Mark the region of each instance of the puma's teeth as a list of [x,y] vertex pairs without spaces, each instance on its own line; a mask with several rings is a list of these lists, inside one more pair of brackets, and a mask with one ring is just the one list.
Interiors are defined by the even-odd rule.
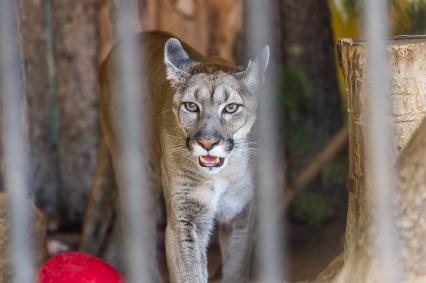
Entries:
[[204,167],[218,167],[222,166],[224,162],[224,158],[213,156],[208,155],[204,156],[200,156],[199,159],[199,164]]
[[214,164],[212,165],[219,163],[219,157],[211,156],[201,156],[200,159],[202,163],[209,164]]

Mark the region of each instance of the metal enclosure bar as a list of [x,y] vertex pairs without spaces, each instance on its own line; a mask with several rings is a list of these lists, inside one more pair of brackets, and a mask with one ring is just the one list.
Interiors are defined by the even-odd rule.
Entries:
[[16,12],[16,1],[10,0],[1,0],[0,5],[0,74],[2,113],[2,137],[4,157],[4,184],[9,197],[10,244],[11,260],[14,283],[32,283],[34,279],[34,270],[32,254],[32,247],[29,216],[30,211],[27,200],[28,192],[28,148],[26,130],[23,83],[21,75]]
[[389,89],[390,85],[389,81],[386,51],[386,40],[389,36],[388,29],[388,0],[364,0],[364,15],[365,21],[364,32],[368,41],[368,56],[369,76],[371,83],[369,99],[369,113],[368,117],[369,125],[366,141],[367,149],[367,169],[371,177],[370,188],[374,197],[370,202],[371,215],[376,218],[374,222],[377,226],[377,235],[375,233],[377,257],[379,261],[379,275],[384,282],[401,282],[401,270],[398,265],[398,244],[394,224],[392,204],[396,187],[395,155],[393,149],[393,133],[389,119],[391,112]]
[[148,143],[147,132],[147,118],[142,110],[141,92],[143,91],[143,84],[140,66],[143,51],[138,46],[131,23],[137,22],[132,7],[133,0],[122,0],[117,9],[117,33],[121,36],[115,64],[118,68],[118,89],[114,90],[118,93],[117,106],[118,118],[116,131],[119,135],[119,158],[122,168],[118,168],[120,189],[121,207],[123,215],[123,237],[127,260],[126,265],[128,282],[135,283],[151,282],[148,265],[154,260],[149,251],[149,247],[155,247],[155,240],[148,236],[155,227],[151,227],[148,213],[146,208],[150,206],[147,199],[148,189],[146,161],[148,158],[143,149]]
[[[259,273],[258,282],[282,282],[284,276],[285,270],[283,258],[285,238],[282,232],[283,225],[280,221],[279,212],[279,199],[278,180],[277,176],[283,173],[277,171],[277,153],[278,143],[276,111],[275,107],[276,81],[272,72],[268,72],[265,84],[261,85],[259,92],[259,103],[258,122],[255,130],[258,144],[256,204],[257,220],[257,264]],[[259,53],[263,46],[272,42],[271,29],[272,5],[272,1],[265,1],[251,0],[247,2],[247,16],[248,54],[254,54]],[[258,80],[263,81],[263,74],[259,74]]]

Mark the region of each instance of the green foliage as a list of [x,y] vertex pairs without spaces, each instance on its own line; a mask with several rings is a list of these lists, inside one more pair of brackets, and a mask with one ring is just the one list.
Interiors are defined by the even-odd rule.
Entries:
[[295,124],[290,130],[291,132],[289,136],[289,145],[292,150],[295,157],[302,160],[306,159],[310,159],[322,149],[326,142],[326,137],[318,129],[308,122]]
[[288,66],[283,69],[281,77],[280,92],[279,98],[280,104],[284,107],[284,111],[291,117],[296,115],[300,112],[304,110],[308,104],[309,81],[306,75],[300,67],[294,66]]
[[[329,3],[330,7],[334,10],[335,9],[338,14],[338,19],[343,22],[341,23],[346,23],[350,17],[351,18],[354,19],[358,17],[359,11],[358,3],[360,3],[356,0],[329,0],[333,2],[334,3]],[[336,26],[333,27],[336,28]]]
[[335,210],[333,205],[329,198],[323,195],[317,193],[305,192],[299,192],[296,196],[292,204],[291,211],[291,216],[296,220],[307,224],[310,226],[318,227],[319,226],[334,216]]
[[405,11],[406,15],[406,19],[407,18],[410,20],[411,24],[406,28],[399,33],[418,35],[426,33],[426,0],[416,0],[418,1],[414,1],[409,4]]
[[354,15],[358,15],[360,10],[360,1],[358,0],[339,0],[343,3],[341,4],[346,13]]
[[320,150],[324,145],[326,141],[326,138],[319,128],[315,127],[314,122],[305,118],[304,112],[307,112],[310,104],[310,100],[311,86],[310,81],[305,72],[298,66],[291,65],[283,68],[281,75],[279,94],[279,102],[291,126],[288,130],[290,131],[288,137],[288,145],[295,157],[301,160],[308,160]]
[[[334,0],[336,6],[341,13],[348,14],[356,16],[360,16],[359,15],[361,11],[361,5],[363,4],[363,0]],[[388,0],[389,4],[393,5],[395,7],[399,7],[399,5],[398,0]],[[364,0],[367,1],[369,0]]]
[[325,163],[322,169],[322,174],[323,182],[328,185],[336,185],[340,187],[345,187],[347,178],[348,170],[348,160],[346,156],[342,157],[343,156],[339,156]]

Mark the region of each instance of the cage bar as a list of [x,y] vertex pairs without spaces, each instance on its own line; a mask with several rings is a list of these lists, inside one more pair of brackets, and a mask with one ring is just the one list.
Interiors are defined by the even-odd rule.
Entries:
[[118,170],[119,176],[121,206],[124,217],[122,222],[125,233],[123,233],[125,250],[128,282],[135,283],[152,282],[149,273],[149,262],[154,260],[149,252],[149,247],[155,246],[155,241],[148,236],[151,228],[149,224],[148,214],[145,210],[149,205],[147,199],[148,188],[146,187],[147,181],[147,172],[145,164],[146,157],[142,148],[148,143],[145,112],[141,111],[141,93],[143,89],[143,79],[138,65],[143,51],[138,48],[135,36],[132,33],[132,23],[136,22],[131,0],[120,1],[117,11],[117,18],[116,29],[119,33],[121,38],[116,64],[119,70],[118,87],[119,98],[117,102],[119,118],[116,125],[122,125],[116,130],[119,135],[120,160],[123,167]]
[[367,168],[371,173],[372,178],[371,182],[373,197],[369,205],[377,227],[377,232],[374,236],[376,240],[375,246],[379,263],[379,274],[384,282],[401,282],[401,269],[398,263],[398,244],[394,224],[392,204],[394,199],[396,187],[395,155],[393,149],[393,138],[391,125],[387,122],[391,111],[389,96],[389,89],[388,66],[386,54],[386,40],[389,34],[388,27],[388,3],[384,0],[369,0],[364,2],[364,15],[365,21],[364,32],[369,43],[368,56],[368,69],[371,85],[369,100],[369,114],[367,118],[369,122],[368,134],[366,140],[368,161]]
[[27,204],[28,190],[28,138],[26,134],[25,106],[23,88],[23,81],[21,75],[21,66],[18,42],[19,38],[18,33],[16,11],[17,11],[16,2],[12,0],[5,0],[0,2],[0,61],[2,117],[2,137],[4,157],[4,183],[9,199],[10,243],[10,248],[13,278],[13,282],[20,283],[32,283],[34,279],[33,260],[31,251],[32,245],[29,218],[30,210]]
[[[278,140],[276,120],[275,97],[276,91],[275,89],[276,81],[272,72],[268,72],[268,78],[262,86],[259,92],[259,105],[258,122],[255,129],[259,152],[257,163],[256,197],[257,229],[257,240],[258,238],[256,253],[257,257],[258,277],[258,282],[282,282],[285,271],[283,256],[285,238],[281,230],[284,227],[280,221],[279,208],[279,203],[278,176],[283,173],[277,170],[278,157],[277,156]],[[265,44],[271,44],[273,36],[269,33],[272,29],[271,23],[272,5],[271,1],[260,1],[252,0],[247,2],[248,39],[247,44],[249,54],[257,54]],[[258,80],[262,81],[264,77],[259,77]]]

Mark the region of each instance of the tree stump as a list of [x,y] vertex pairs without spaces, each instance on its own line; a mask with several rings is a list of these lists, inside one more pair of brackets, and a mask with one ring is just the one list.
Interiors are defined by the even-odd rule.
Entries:
[[[365,216],[366,208],[366,182],[368,182],[368,172],[365,171],[366,159],[364,142],[368,123],[365,119],[368,109],[369,81],[366,70],[368,62],[366,44],[362,42],[355,42],[351,40],[343,39],[338,42],[338,50],[340,65],[343,71],[346,83],[348,107],[349,149],[349,173],[348,188],[350,192],[345,247],[345,258],[351,255],[352,245],[358,237],[360,220]],[[411,137],[417,129],[426,113],[426,40],[416,37],[412,38],[405,37],[392,40],[387,47],[388,56],[391,68],[390,75],[391,88],[389,93],[392,107],[389,122],[393,125],[394,135],[395,152],[398,156],[405,147]]]
[[[399,240],[399,257],[397,260],[401,265],[403,278],[398,278],[398,282],[404,282],[417,283],[426,282],[426,250],[424,249],[426,236],[426,224],[424,217],[426,209],[426,118],[423,122],[403,151],[398,158],[397,181],[397,188],[395,196],[394,211],[396,234]],[[323,282],[350,283],[364,282],[365,283],[376,283],[383,282],[382,274],[378,273],[380,266],[377,257],[374,252],[374,246],[376,234],[374,233],[375,223],[365,217],[358,228],[358,239],[352,239],[352,249],[349,256],[345,259],[343,267],[334,281],[319,281]]]
[[[426,161],[425,152],[426,124],[424,123],[414,139],[406,149],[407,145],[426,115],[426,37],[400,37],[392,40],[388,43],[387,50],[389,61],[389,66],[391,113],[389,113],[389,123],[393,126],[394,135],[395,153],[399,160],[399,180],[395,199],[397,233],[401,242],[404,269],[407,277],[411,280],[421,273],[426,271],[421,264],[424,259],[421,247],[415,250],[413,242],[419,241],[419,245],[424,245],[425,233],[421,219],[422,211],[426,209],[426,202],[421,195],[426,193],[424,182],[426,178]],[[368,122],[366,118],[368,109],[369,81],[366,70],[368,64],[366,43],[343,39],[338,42],[338,55],[346,83],[348,102],[348,117],[350,162],[348,188],[350,192],[345,240],[344,261],[344,269],[338,278],[338,282],[375,282],[380,279],[375,277],[373,270],[377,263],[374,253],[373,240],[374,236],[374,223],[367,206],[368,200],[372,194],[369,190],[370,173],[365,170],[368,158],[365,153],[365,138]],[[418,192],[418,199],[412,198],[412,191]],[[420,213],[416,215],[406,213],[414,209]],[[409,174],[413,179],[407,178]],[[420,156],[424,159],[417,160]],[[356,274],[361,277],[356,278]]]

